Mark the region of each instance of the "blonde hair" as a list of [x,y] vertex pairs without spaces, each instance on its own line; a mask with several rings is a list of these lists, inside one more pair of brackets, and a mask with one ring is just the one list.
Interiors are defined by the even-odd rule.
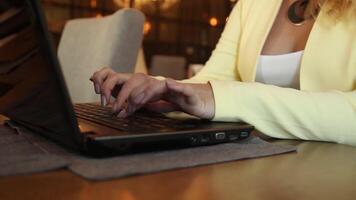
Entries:
[[343,16],[348,12],[352,12],[352,14],[356,16],[356,9],[355,2],[356,0],[310,0],[307,8],[306,15],[313,16],[315,17],[317,15],[320,8],[323,5],[327,6],[327,10],[326,10],[328,14],[334,17],[339,18]]

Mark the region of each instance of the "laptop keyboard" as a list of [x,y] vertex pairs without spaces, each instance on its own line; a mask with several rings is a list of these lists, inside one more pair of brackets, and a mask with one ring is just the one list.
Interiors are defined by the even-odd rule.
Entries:
[[75,104],[74,106],[75,112],[77,117],[83,119],[102,125],[108,127],[122,131],[138,131],[142,132],[160,130],[173,130],[180,129],[189,128],[193,127],[193,124],[185,123],[182,121],[169,118],[161,114],[152,112],[143,112],[145,111],[138,112],[126,118],[119,118],[112,112],[111,107],[103,107],[99,105],[90,103],[86,103],[82,104]]

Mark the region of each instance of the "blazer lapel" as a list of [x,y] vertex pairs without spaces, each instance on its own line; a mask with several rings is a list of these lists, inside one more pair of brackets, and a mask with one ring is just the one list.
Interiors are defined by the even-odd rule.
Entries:
[[301,65],[300,78],[300,87],[302,90],[315,91],[321,91],[336,90],[349,91],[354,89],[356,69],[356,24],[353,19],[340,21],[337,22],[329,19],[326,12],[322,9],[314,25],[312,32],[311,32],[305,49]]
[[239,52],[237,62],[237,67],[243,82],[254,82],[255,80],[256,68],[258,60],[265,42],[281,6],[283,0],[259,0],[249,4],[248,3],[249,7],[243,7],[242,16],[242,26]]

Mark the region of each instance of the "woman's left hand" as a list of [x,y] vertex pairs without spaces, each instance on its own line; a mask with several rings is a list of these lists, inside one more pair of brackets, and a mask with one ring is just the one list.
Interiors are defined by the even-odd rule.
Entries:
[[215,114],[215,105],[213,92],[211,87],[209,83],[205,84],[198,84],[182,83],[175,81],[171,79],[166,80],[167,91],[164,97],[165,100],[177,106],[178,108],[187,113],[204,119],[212,119]]

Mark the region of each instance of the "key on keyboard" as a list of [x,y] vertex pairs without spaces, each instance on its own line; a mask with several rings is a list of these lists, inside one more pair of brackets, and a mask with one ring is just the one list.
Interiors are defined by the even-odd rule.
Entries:
[[159,129],[177,129],[188,128],[192,126],[192,124],[183,123],[182,121],[176,120],[166,117],[162,114],[150,112],[138,112],[133,115],[126,118],[118,118],[112,111],[110,107],[103,107],[99,105],[90,103],[86,103],[82,104],[75,104],[74,107],[77,117],[102,125],[115,129],[122,131],[138,131],[142,132],[153,131]]

